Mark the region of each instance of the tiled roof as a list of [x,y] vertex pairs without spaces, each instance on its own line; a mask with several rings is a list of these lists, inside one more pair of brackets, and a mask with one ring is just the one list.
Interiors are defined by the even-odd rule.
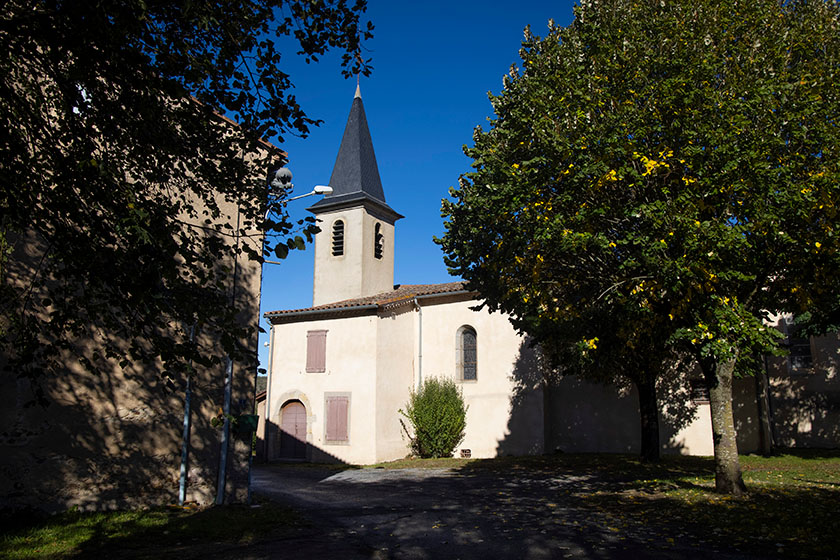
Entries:
[[302,309],[284,310],[266,312],[263,316],[269,319],[281,319],[289,316],[322,313],[333,310],[337,312],[344,310],[349,310],[362,308],[374,310],[406,303],[419,296],[444,295],[466,291],[462,281],[438,284],[398,285],[394,290],[370,296],[345,300]]

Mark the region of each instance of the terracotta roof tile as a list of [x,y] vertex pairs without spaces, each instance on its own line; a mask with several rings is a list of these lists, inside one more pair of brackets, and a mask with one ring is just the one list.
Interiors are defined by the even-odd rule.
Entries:
[[393,290],[365,297],[345,300],[302,309],[282,310],[266,312],[263,316],[269,319],[278,318],[289,315],[294,315],[333,310],[338,311],[348,309],[370,306],[382,307],[409,301],[418,296],[454,293],[464,291],[464,281],[436,284],[399,285]]

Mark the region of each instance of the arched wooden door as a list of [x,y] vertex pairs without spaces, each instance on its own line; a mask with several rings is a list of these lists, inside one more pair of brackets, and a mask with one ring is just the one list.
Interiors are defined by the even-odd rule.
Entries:
[[281,425],[278,457],[284,459],[306,459],[306,437],[307,427],[306,410],[303,404],[298,401],[292,401],[283,406],[281,410]]

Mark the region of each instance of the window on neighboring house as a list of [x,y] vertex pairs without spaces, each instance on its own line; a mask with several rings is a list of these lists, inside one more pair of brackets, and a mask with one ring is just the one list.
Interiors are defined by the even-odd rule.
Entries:
[[695,378],[689,380],[690,388],[690,396],[692,404],[710,404],[710,394],[708,385],[704,379]]
[[457,330],[457,366],[458,376],[461,381],[477,381],[477,338],[476,331],[471,327],[466,325]]
[[306,372],[325,372],[326,344],[326,338],[327,330],[315,330],[307,332]]
[[326,418],[325,435],[325,443],[330,444],[340,444],[349,442],[349,409],[350,393],[344,393],[336,394],[327,393],[325,396],[325,414]]
[[374,239],[374,255],[376,259],[382,259],[384,242],[384,237],[381,231],[381,224],[377,223],[375,226]]
[[789,351],[789,368],[792,373],[807,373],[812,371],[813,367],[813,359],[810,336],[802,334],[802,325],[795,324],[794,317],[789,317],[784,320],[786,339],[784,344]]
[[344,243],[345,225],[343,220],[338,220],[333,224],[332,233],[332,256],[342,256],[344,253]]

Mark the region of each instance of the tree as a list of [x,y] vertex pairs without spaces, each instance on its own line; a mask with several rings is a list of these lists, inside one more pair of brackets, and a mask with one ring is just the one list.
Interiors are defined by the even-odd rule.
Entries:
[[619,349],[636,368],[640,339],[694,356],[710,387],[717,491],[737,494],[743,491],[732,414],[732,375],[748,373],[752,353],[778,351],[779,337],[764,321],[770,311],[813,312],[836,317],[840,241],[836,234],[840,138],[838,132],[840,42],[837,2],[761,1],[582,2],[572,26],[562,29],[551,23],[545,40],[527,33],[520,53],[524,68],[512,67],[500,96],[490,96],[496,114],[488,131],[476,128],[474,147],[466,149],[475,170],[464,175],[442,207],[447,229],[441,241],[449,268],[481,293],[490,308],[510,313],[515,326],[554,346],[595,355],[604,339],[621,343],[607,346],[613,357]]
[[405,411],[399,411],[411,424],[411,432],[400,419],[404,432],[408,435],[412,452],[418,457],[427,458],[451,457],[454,450],[464,439],[466,423],[466,407],[460,389],[452,379],[429,378],[425,380],[418,391],[412,390]]
[[[538,315],[527,318],[525,328],[541,342],[542,350],[554,370],[562,375],[577,375],[602,383],[620,383],[623,379],[632,383],[638,394],[640,421],[640,455],[644,461],[658,461],[660,457],[659,414],[660,409],[657,394],[657,382],[671,371],[680,360],[666,343],[667,337],[655,323],[646,330],[639,328],[646,320],[655,321],[654,310],[631,303],[627,306],[605,305],[588,309],[577,307],[552,321]],[[638,311],[637,316],[632,316],[632,311]]]
[[[359,22],[366,1],[255,0],[241,3],[202,1],[65,2],[52,0],[11,0],[0,14],[2,152],[0,167],[0,341],[9,368],[32,379],[63,368],[58,352],[95,320],[99,329],[130,343],[128,350],[109,346],[85,363],[94,370],[107,358],[163,365],[173,376],[190,360],[213,360],[196,352],[193,344],[172,339],[173,328],[186,332],[193,323],[215,333],[229,357],[255,359],[238,341],[246,337],[230,287],[236,271],[225,265],[225,256],[260,260],[271,251],[281,258],[292,248],[301,248],[314,231],[314,220],[291,223],[284,209],[285,191],[267,192],[268,166],[278,153],[261,140],[305,133],[319,122],[308,117],[296,101],[290,76],[284,70],[280,51],[290,48],[314,63],[330,48],[341,50],[345,75],[370,69],[358,55],[361,41],[371,36],[372,25]],[[35,263],[31,276],[16,275],[11,266],[23,258]]]

